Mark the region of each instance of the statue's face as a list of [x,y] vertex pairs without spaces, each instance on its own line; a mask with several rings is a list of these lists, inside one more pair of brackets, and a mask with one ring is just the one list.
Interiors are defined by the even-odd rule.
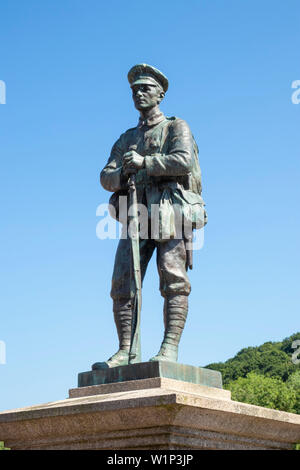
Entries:
[[132,87],[132,94],[135,107],[140,111],[146,110],[148,108],[152,108],[160,103],[164,96],[164,92],[158,87],[154,85],[142,84],[137,84]]

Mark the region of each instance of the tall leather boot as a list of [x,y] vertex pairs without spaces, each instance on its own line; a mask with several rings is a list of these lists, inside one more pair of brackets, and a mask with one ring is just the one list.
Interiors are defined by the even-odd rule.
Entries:
[[184,328],[188,310],[188,297],[181,295],[175,295],[165,299],[164,308],[164,317],[165,329],[164,338],[159,351],[157,355],[151,358],[150,361],[164,361],[177,362],[178,356],[178,345]]
[[119,339],[119,350],[111,357],[105,362],[99,363],[95,363],[92,367],[93,370],[97,369],[110,368],[129,364],[129,356],[131,337],[131,328],[132,318],[131,301],[118,301],[114,300],[113,304],[114,318],[116,326]]

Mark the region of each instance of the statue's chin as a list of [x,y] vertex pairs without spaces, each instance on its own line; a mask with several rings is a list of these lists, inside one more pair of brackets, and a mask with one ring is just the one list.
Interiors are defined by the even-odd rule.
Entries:
[[143,111],[151,107],[152,106],[147,105],[149,104],[144,104],[138,103],[140,104],[136,104],[135,106],[137,110],[142,111]]

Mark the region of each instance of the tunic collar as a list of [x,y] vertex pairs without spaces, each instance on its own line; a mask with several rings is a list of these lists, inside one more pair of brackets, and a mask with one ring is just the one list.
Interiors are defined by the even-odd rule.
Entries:
[[138,127],[140,128],[144,126],[146,126],[151,127],[156,125],[163,121],[165,119],[165,115],[160,111],[157,113],[156,113],[143,121],[141,117],[139,120]]

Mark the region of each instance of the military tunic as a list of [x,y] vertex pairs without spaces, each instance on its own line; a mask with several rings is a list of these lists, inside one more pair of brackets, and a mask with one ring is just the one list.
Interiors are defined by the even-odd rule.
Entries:
[[[113,192],[127,189],[128,177],[124,176],[122,164],[123,155],[134,147],[136,152],[145,157],[145,167],[137,172],[136,176],[137,198],[138,202],[146,205],[150,219],[153,204],[159,205],[167,193],[170,199],[170,204],[179,202],[183,212],[191,217],[202,218],[205,225],[205,214],[203,201],[201,195],[201,176],[197,153],[195,158],[195,142],[188,125],[184,120],[177,118],[167,118],[160,112],[144,121],[140,120],[137,127],[128,130],[117,140],[112,149],[110,157],[100,176],[101,185],[107,190]],[[175,295],[189,295],[191,288],[186,269],[186,252],[183,236],[179,239],[157,240],[152,238],[140,239],[141,276],[143,280],[150,258],[157,247],[157,264],[160,281],[160,290],[163,297],[169,297]],[[120,240],[116,255],[112,281],[111,297],[115,300],[125,300],[130,298],[130,238]]]

